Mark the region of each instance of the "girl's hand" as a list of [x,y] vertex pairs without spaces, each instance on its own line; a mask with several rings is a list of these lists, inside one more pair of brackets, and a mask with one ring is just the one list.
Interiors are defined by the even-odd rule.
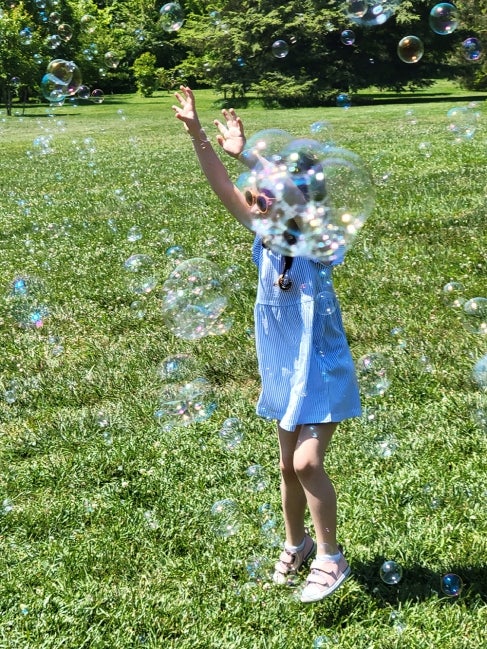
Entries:
[[180,86],[181,93],[177,92],[175,94],[176,99],[180,102],[180,106],[174,105],[172,107],[176,114],[176,118],[182,121],[187,132],[193,137],[197,139],[201,137],[201,125],[196,111],[194,94],[190,88],[186,86]]
[[217,127],[220,133],[217,137],[217,141],[226,153],[236,158],[242,153],[246,141],[244,133],[243,124],[232,107],[230,110],[221,110],[227,124],[224,124],[218,120],[214,120],[214,123]]

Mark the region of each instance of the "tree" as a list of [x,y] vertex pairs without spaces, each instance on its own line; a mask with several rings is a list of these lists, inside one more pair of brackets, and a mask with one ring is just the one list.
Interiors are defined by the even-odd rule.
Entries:
[[151,97],[157,88],[159,78],[156,66],[156,56],[150,52],[145,52],[138,57],[134,62],[133,69],[138,90],[144,97]]
[[[193,53],[179,66],[189,80],[213,86],[223,92],[231,89],[233,96],[243,96],[250,88],[281,105],[320,104],[331,100],[340,91],[351,92],[374,85],[380,88],[392,88],[398,91],[422,86],[439,77],[453,77],[458,64],[450,55],[456,43],[455,38],[436,36],[429,27],[428,18],[432,3],[428,0],[384,0],[380,5],[391,10],[391,16],[382,24],[366,26],[354,21],[344,10],[344,3],[333,0],[298,0],[293,3],[282,4],[273,0],[223,0],[218,15],[190,14],[177,38]],[[424,42],[425,53],[420,62],[414,65],[402,62],[397,55],[398,41],[412,32]],[[273,56],[273,42],[284,40],[290,48],[287,55]],[[356,35],[353,45],[344,44],[341,39],[342,30],[351,28]]]
[[[185,80],[195,86],[212,87],[233,101],[244,98],[252,89],[268,105],[291,106],[321,104],[333,101],[338,92],[353,92],[371,86],[398,91],[427,85],[437,78],[457,78],[470,88],[487,88],[487,51],[478,60],[468,62],[462,52],[462,42],[469,36],[478,37],[487,50],[487,5],[484,0],[455,0],[461,15],[460,25],[452,34],[437,35],[429,28],[428,17],[433,0],[378,0],[374,6],[392,14],[382,24],[364,25],[344,9],[352,0],[296,0],[292,4],[279,0],[218,0],[211,6],[202,0],[184,0],[185,21],[180,31],[164,32],[159,19],[159,6],[152,0],[27,0],[13,3],[0,1],[0,92],[10,111],[13,96],[35,94],[50,59],[59,58],[75,61],[82,73],[83,83],[113,92],[131,92],[137,87],[134,64],[145,52],[155,57],[155,69],[164,69],[164,85]],[[418,63],[406,64],[397,57],[397,45],[401,37],[411,34],[418,36],[424,44],[424,55]],[[60,29],[60,24],[69,26],[72,34],[53,43],[52,38]],[[356,34],[353,44],[344,44],[341,34],[347,27]],[[275,41],[284,41],[289,51],[272,48]],[[30,40],[20,36],[25,27],[32,31]],[[356,7],[372,0],[353,0]]]

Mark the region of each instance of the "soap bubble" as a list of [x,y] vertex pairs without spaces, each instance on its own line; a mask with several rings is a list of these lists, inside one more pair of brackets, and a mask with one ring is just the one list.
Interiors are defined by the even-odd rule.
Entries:
[[165,324],[175,336],[188,340],[198,339],[208,335],[216,335],[220,333],[219,326],[222,315],[228,303],[222,278],[222,274],[216,265],[203,258],[195,258],[180,262],[164,283],[162,289],[162,308]]
[[211,526],[215,534],[221,537],[226,538],[234,535],[240,530],[240,518],[237,504],[234,500],[227,498],[215,502],[211,508]]
[[67,23],[63,23],[59,25],[58,30],[58,34],[61,39],[65,42],[67,42],[71,39],[73,34],[73,30],[71,26]]
[[325,120],[322,120],[314,122],[310,125],[310,132],[314,138],[325,144],[333,144],[333,125],[329,122]]
[[313,640],[312,649],[327,649],[331,646],[339,644],[338,636],[332,636],[320,635]]
[[196,422],[206,421],[213,413],[217,406],[213,386],[204,376],[198,376],[188,381],[166,383],[158,394],[158,403],[155,413],[155,417],[162,429],[166,432],[177,426],[187,426]]
[[11,316],[21,328],[38,328],[42,327],[50,312],[46,304],[46,290],[44,284],[39,278],[27,275],[23,275],[15,278],[10,284],[7,296],[7,300]]
[[472,139],[476,133],[478,122],[478,113],[475,107],[469,106],[460,106],[458,107],[454,107],[448,110],[447,115],[448,124],[447,129],[454,137],[455,142],[459,143],[464,141],[468,141]]
[[143,254],[133,254],[124,263],[124,268],[128,271],[129,277],[129,290],[134,293],[139,294],[146,294],[152,291],[155,287],[157,283],[157,279],[154,272],[154,264],[153,260],[149,255]]
[[336,103],[337,107],[341,108],[348,109],[351,107],[351,99],[349,94],[345,93],[341,93],[337,95],[336,99]]
[[58,34],[54,34],[47,36],[47,37],[45,41],[46,46],[53,50],[60,46],[62,42],[62,40]]
[[49,21],[51,24],[58,25],[61,21],[61,15],[57,12],[52,12],[49,16]]
[[419,62],[424,53],[424,47],[422,42],[417,36],[409,35],[402,38],[398,43],[397,50],[398,57],[405,63],[412,64]]
[[281,150],[293,140],[293,136],[285,130],[274,128],[258,131],[247,139],[243,153],[244,158],[251,156],[260,156],[271,162],[279,162],[282,157]]
[[385,584],[392,585],[396,585],[402,580],[403,570],[400,564],[392,560],[387,560],[381,565],[380,570],[380,577]]
[[50,61],[47,67],[46,74],[52,81],[60,86],[65,88],[65,94],[71,96],[75,94],[82,84],[81,73],[76,63],[62,59],[55,59]]
[[236,183],[253,209],[252,229],[261,237],[269,248],[284,255],[310,257],[331,262],[340,262],[374,206],[374,191],[371,178],[360,157],[352,152],[307,138],[290,140],[279,149],[274,145],[283,137],[280,131],[275,140],[261,139],[254,143],[254,151],[262,150],[273,164],[263,166],[259,163],[250,171],[242,173]]
[[464,285],[460,282],[452,281],[444,285],[443,290],[443,300],[445,305],[456,308],[463,306],[465,299],[464,295],[465,289]]
[[47,73],[43,76],[40,84],[41,92],[44,98],[51,103],[62,102],[68,95],[68,88],[67,84],[60,82],[58,78],[51,74]]
[[456,597],[460,595],[462,591],[463,587],[463,583],[461,578],[457,574],[449,573],[442,576],[440,581],[441,591],[449,597]]
[[259,464],[255,464],[247,467],[246,473],[248,477],[250,489],[255,492],[260,492],[265,490],[268,485],[268,481],[266,473],[263,467]]
[[246,569],[248,577],[251,581],[258,582],[262,582],[267,580],[269,576],[269,571],[267,565],[266,559],[259,557],[253,557],[248,559],[246,563]]
[[333,291],[329,290],[326,290],[319,293],[315,296],[315,306],[317,313],[321,315],[328,316],[332,315],[336,310],[336,302]]
[[176,264],[178,264],[184,260],[186,255],[185,251],[183,247],[177,245],[173,245],[166,249],[165,253],[167,258],[174,262]]
[[211,24],[215,26],[219,25],[221,22],[221,14],[218,10],[213,10],[209,12],[209,16]]
[[170,2],[163,5],[160,10],[160,17],[159,22],[162,28],[163,29],[168,32],[178,31],[182,26],[184,22],[184,14],[182,9],[178,2]]
[[81,85],[78,89],[77,93],[78,97],[84,100],[89,100],[91,91],[89,87],[85,85]]
[[242,422],[237,418],[227,418],[223,423],[221,429],[220,427],[219,435],[222,447],[225,450],[235,450],[244,438],[244,432]]
[[93,34],[97,27],[96,18],[90,14],[86,14],[81,17],[80,22],[80,26],[82,30],[89,34]]
[[[131,242],[135,242],[140,240],[143,238],[143,234],[141,229],[139,226],[135,225],[130,227],[127,233],[127,240]],[[125,200],[123,196],[119,196],[120,201],[121,200]]]
[[355,34],[352,30],[348,29],[341,31],[341,37],[340,35],[341,42],[345,45],[349,46],[354,44],[355,40]]
[[275,58],[285,58],[289,52],[289,47],[287,42],[280,39],[273,42],[272,47],[272,53]]
[[432,31],[440,35],[447,35],[455,31],[459,23],[459,14],[457,9],[454,5],[445,2],[436,4],[431,10],[429,16],[429,25]]
[[195,358],[188,354],[177,354],[165,358],[160,364],[157,369],[157,375],[165,382],[175,382],[186,381],[197,375],[199,371],[198,364]]
[[25,27],[20,30],[19,35],[20,39],[20,43],[23,45],[30,45],[33,37],[32,32],[29,27]]
[[472,378],[475,383],[482,389],[487,389],[487,354],[477,360],[474,366],[472,372]]
[[383,354],[379,352],[374,352],[362,356],[357,362],[357,370],[359,385],[364,394],[368,396],[381,396],[387,391],[390,385],[389,373],[390,363],[387,357]]
[[469,37],[462,42],[462,48],[463,56],[469,61],[477,61],[481,58],[482,54],[482,46],[480,40],[474,37]]
[[395,438],[391,436],[377,436],[374,440],[374,451],[377,456],[386,459],[391,457],[397,450],[398,444]]
[[397,633],[403,633],[407,626],[405,619],[400,611],[392,610],[389,616],[389,620],[392,627]]
[[484,335],[487,334],[487,298],[481,297],[475,297],[470,299],[463,304],[462,321],[466,330],[472,333]]
[[109,51],[104,54],[105,63],[109,68],[116,69],[120,63],[120,57],[117,53],[112,51]]
[[364,16],[367,11],[368,7],[368,0],[346,0],[344,7],[346,13],[349,18],[359,20]]
[[407,341],[402,327],[395,327],[390,332],[391,336],[396,340],[397,346],[401,349],[405,349],[407,346]]
[[98,104],[99,104],[103,103],[105,96],[104,97],[104,92],[100,89],[94,89],[91,93],[90,98],[93,103]]
[[[472,415],[474,423],[478,426],[480,430],[487,433],[487,402],[484,406],[480,406],[473,410]],[[486,360],[486,373],[485,378],[484,385],[487,389],[487,358]]]

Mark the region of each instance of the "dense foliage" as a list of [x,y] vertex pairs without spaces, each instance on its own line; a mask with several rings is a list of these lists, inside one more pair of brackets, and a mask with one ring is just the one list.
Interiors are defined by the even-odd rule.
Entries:
[[[235,99],[254,91],[270,105],[310,105],[323,103],[340,91],[350,92],[370,86],[399,90],[422,87],[439,78],[462,79],[467,86],[479,89],[487,86],[485,55],[475,62],[464,60],[460,45],[467,36],[476,36],[485,47],[487,31],[487,8],[482,0],[458,0],[459,26],[452,34],[439,36],[430,29],[428,18],[434,0],[386,0],[380,4],[392,15],[382,24],[364,26],[346,11],[346,0],[300,0],[285,4],[277,0],[220,0],[217,4],[193,1],[181,2],[185,20],[181,30],[165,31],[160,20],[162,1],[140,0],[77,1],[73,0],[25,0],[21,2],[0,2],[0,83],[4,101],[9,104],[12,95],[26,96],[38,94],[39,81],[49,60],[55,58],[74,60],[82,70],[85,84],[102,87],[105,92],[128,92],[138,88],[134,63],[142,55],[149,54],[160,74],[150,73],[166,89],[185,81],[199,87],[211,87]],[[397,44],[402,37],[412,33],[422,40],[425,50],[423,58],[415,65],[404,63],[397,57]],[[290,49],[288,55],[273,56],[272,43],[282,39]],[[122,61],[116,69],[106,66],[104,55],[116,50]],[[351,46],[342,43],[341,34],[347,28],[355,32],[355,41]],[[22,37],[27,27],[31,38]]]

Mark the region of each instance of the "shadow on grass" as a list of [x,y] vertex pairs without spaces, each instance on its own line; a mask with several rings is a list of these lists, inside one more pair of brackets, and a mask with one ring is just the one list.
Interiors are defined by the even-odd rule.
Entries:
[[408,95],[395,94],[391,95],[387,94],[376,93],[368,95],[359,95],[352,97],[352,101],[355,105],[366,106],[375,106],[378,104],[417,104],[449,102],[447,103],[461,102],[463,103],[485,101],[487,99],[487,95],[465,95],[461,94],[457,95],[451,95],[447,93],[423,93],[415,95],[407,94]]
[[[423,601],[431,598],[435,593],[441,598],[453,602],[459,599],[468,603],[478,598],[487,604],[487,566],[471,566],[453,565],[443,572],[437,572],[418,564],[403,568],[402,580],[396,585],[388,585],[381,581],[379,574],[380,568],[386,558],[377,556],[374,561],[366,563],[352,561],[352,574],[354,579],[371,594],[379,598],[386,604],[393,606],[409,601]],[[459,597],[449,597],[441,590],[441,578],[447,573],[453,573],[459,576],[464,584]]]

